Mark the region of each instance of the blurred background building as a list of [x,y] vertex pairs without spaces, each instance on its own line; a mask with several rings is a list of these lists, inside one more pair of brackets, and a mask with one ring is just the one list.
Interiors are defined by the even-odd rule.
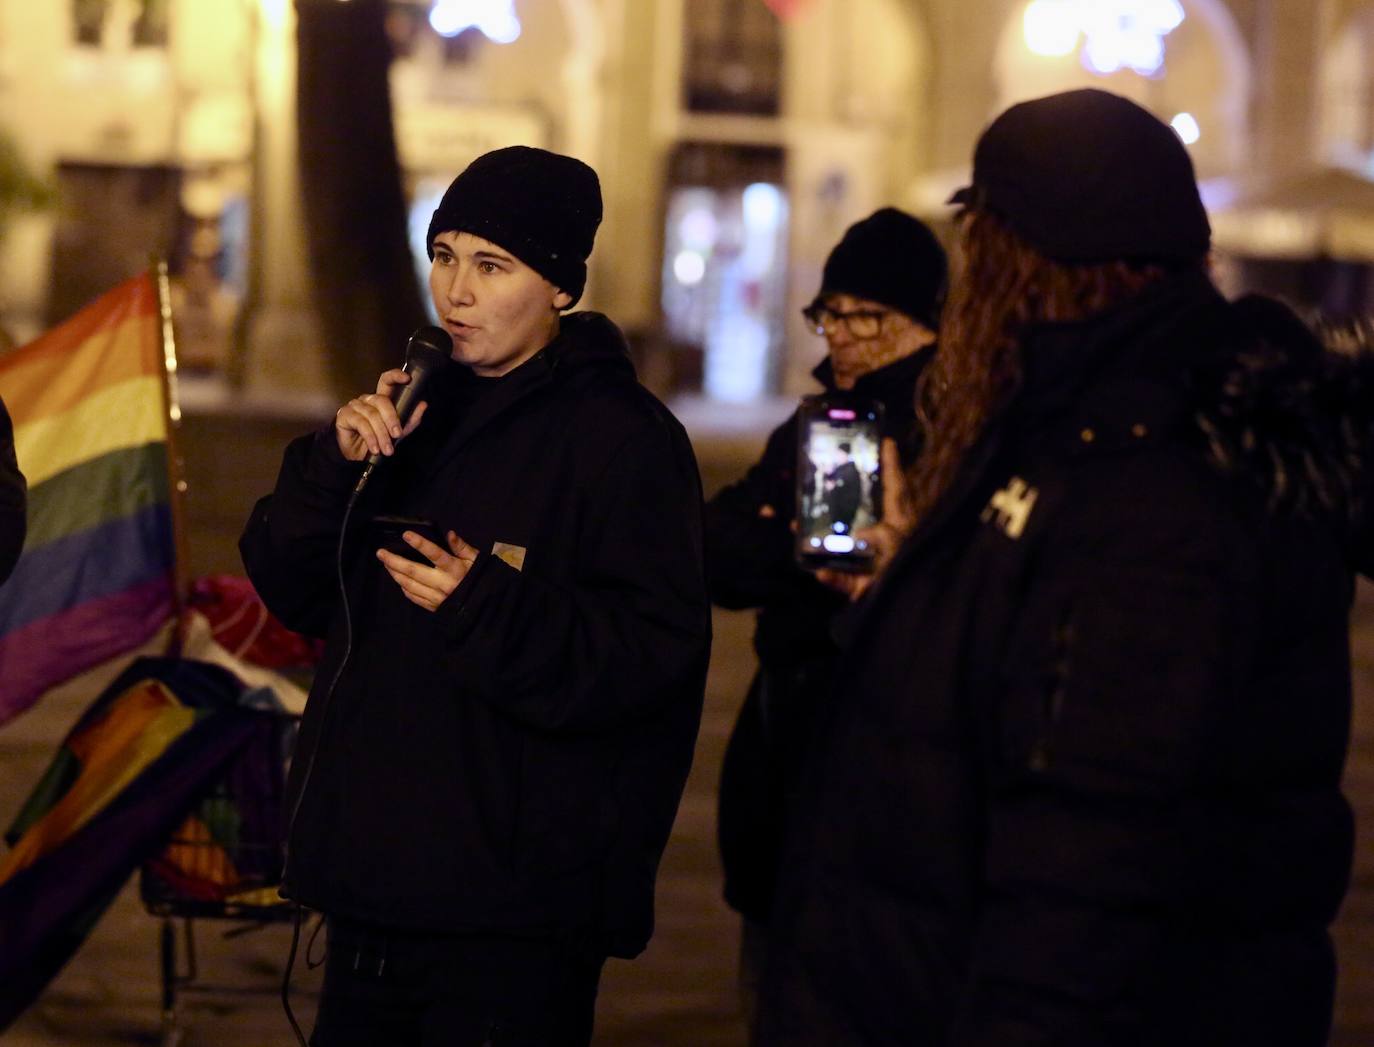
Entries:
[[[1338,318],[1374,310],[1374,0],[0,0],[0,342],[23,342],[146,265],[154,252],[171,261],[182,391],[191,577],[240,570],[235,542],[253,500],[269,489],[283,445],[400,359],[409,330],[425,320],[423,232],[438,194],[472,157],[518,141],[578,155],[600,171],[607,205],[584,306],[609,312],[629,333],[646,383],[671,397],[692,433],[708,494],[742,472],[824,352],[798,315],[817,287],[824,257],[849,223],[888,203],[948,225],[944,199],[966,180],[975,138],[1007,103],[1074,86],[1098,85],[1135,98],[1174,125],[1193,153],[1216,228],[1218,273],[1228,292],[1262,288]],[[713,670],[695,768],[660,880],[660,933],[643,961],[610,967],[597,1019],[605,1044],[742,1043],[733,979],[735,921],[720,898],[713,797],[723,749],[753,667],[748,614],[717,611]],[[136,894],[127,890],[114,914],[15,1044],[127,1042],[156,1017],[154,945]],[[1336,932],[1343,970],[1334,1046],[1374,1043],[1374,610],[1374,590],[1363,588],[1356,609],[1356,734],[1347,784],[1362,830],[1353,889]],[[51,700],[0,737],[0,809],[19,803],[93,690],[74,689],[66,704]],[[206,1012],[198,1042],[271,1043],[284,1028],[270,1000],[235,1025],[224,1008]],[[284,954],[285,941],[272,937],[251,972],[257,978]]]
[[887,202],[942,220],[946,195],[966,178],[972,143],[989,118],[1012,101],[1091,83],[1134,97],[1174,125],[1192,150],[1215,218],[1223,281],[1231,291],[1257,286],[1331,313],[1367,312],[1374,292],[1374,2],[1356,0],[253,0],[0,0],[0,326],[20,342],[161,254],[173,261],[181,359],[197,390],[220,401],[282,396],[329,402],[399,356],[412,319],[423,323],[423,231],[438,194],[466,161],[489,148],[523,141],[578,155],[601,172],[607,205],[586,301],[626,327],[649,385],[731,404],[805,390],[818,350],[797,315],[816,288],[825,253],[849,222]]

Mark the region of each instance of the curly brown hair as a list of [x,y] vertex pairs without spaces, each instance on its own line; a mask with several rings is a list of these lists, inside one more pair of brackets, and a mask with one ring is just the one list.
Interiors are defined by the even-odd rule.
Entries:
[[1005,223],[988,210],[972,209],[962,219],[963,266],[951,289],[945,310],[938,352],[921,378],[916,395],[917,415],[925,436],[921,454],[907,472],[908,518],[919,521],[950,487],[965,456],[1018,387],[1022,376],[1021,344],[1026,331],[1035,324],[1081,321],[1130,300],[1172,272],[1166,267],[1121,261],[1099,264],[1066,264],[1049,259],[1010,230]]

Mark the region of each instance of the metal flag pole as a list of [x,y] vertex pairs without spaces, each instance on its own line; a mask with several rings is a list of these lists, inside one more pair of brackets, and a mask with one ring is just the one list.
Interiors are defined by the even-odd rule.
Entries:
[[168,645],[168,655],[175,657],[181,654],[187,635],[189,624],[186,601],[189,591],[188,552],[185,498],[188,487],[184,473],[184,460],[181,453],[179,434],[181,419],[178,389],[178,372],[169,278],[166,260],[155,255],[151,263],[150,274],[156,286],[160,318],[160,339],[163,352],[162,382],[165,416],[167,420],[167,453],[169,492],[174,548],[173,575],[173,609],[175,623]]

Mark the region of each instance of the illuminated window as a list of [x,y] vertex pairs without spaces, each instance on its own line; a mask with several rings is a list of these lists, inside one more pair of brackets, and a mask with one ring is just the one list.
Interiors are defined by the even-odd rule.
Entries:
[[780,111],[782,45],[779,18],[759,0],[684,0],[686,19],[684,90],[686,108],[695,111],[773,115]]
[[[71,0],[73,42],[81,46],[103,47],[112,44],[129,44],[136,47],[166,47],[168,40],[170,0]],[[128,34],[125,40],[112,39],[115,34]]]

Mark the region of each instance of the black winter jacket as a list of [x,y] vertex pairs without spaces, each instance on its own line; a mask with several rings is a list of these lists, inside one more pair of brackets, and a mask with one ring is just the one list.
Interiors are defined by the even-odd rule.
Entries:
[[[337,530],[360,465],[343,460],[331,429],[290,445],[274,493],[256,506],[240,544],[244,563],[268,606],[292,628],[329,639],[305,715],[288,788],[288,807],[295,808],[283,892],[311,908],[385,928],[585,935],[611,955],[634,956],[651,934],[653,883],[689,767],[700,716],[710,629],[701,552],[701,493],[695,462],[682,426],[637,382],[619,329],[597,313],[565,316],[559,338],[501,379],[485,382],[459,366],[447,368],[420,427],[383,463],[356,507],[345,562],[353,638],[349,652],[335,569]],[[367,522],[375,513],[427,518],[479,548],[479,558],[457,590],[432,614],[408,602],[377,561]]]
[[1043,329],[1027,341],[1025,382],[957,481],[846,624],[845,684],[824,734],[826,745],[791,841],[763,1004],[762,1043],[936,1045],[943,1047],[1318,1047],[1326,1042],[1335,976],[1328,930],[1351,869],[1352,818],[1339,790],[1351,711],[1347,617],[1352,590],[1350,527],[1368,422],[1348,412],[1348,387],[1328,380],[1332,364],[1286,310],[1255,299],[1227,305],[1200,274],[1189,274],[1094,322]]
[[[761,925],[770,919],[788,800],[800,781],[817,708],[828,693],[838,649],[831,635],[832,621],[847,601],[796,563],[791,522],[796,514],[797,412],[770,434],[763,454],[742,479],[720,491],[706,507],[706,561],[711,599],[725,608],[759,608],[755,645],[759,666],[732,731],[721,771],[718,828],[727,903]],[[895,438],[909,457],[913,448],[915,384],[933,349],[927,348],[861,377],[849,395],[884,404],[884,434]],[[813,373],[828,394],[837,393],[828,357]],[[774,509],[773,516],[759,516],[763,505]]]

